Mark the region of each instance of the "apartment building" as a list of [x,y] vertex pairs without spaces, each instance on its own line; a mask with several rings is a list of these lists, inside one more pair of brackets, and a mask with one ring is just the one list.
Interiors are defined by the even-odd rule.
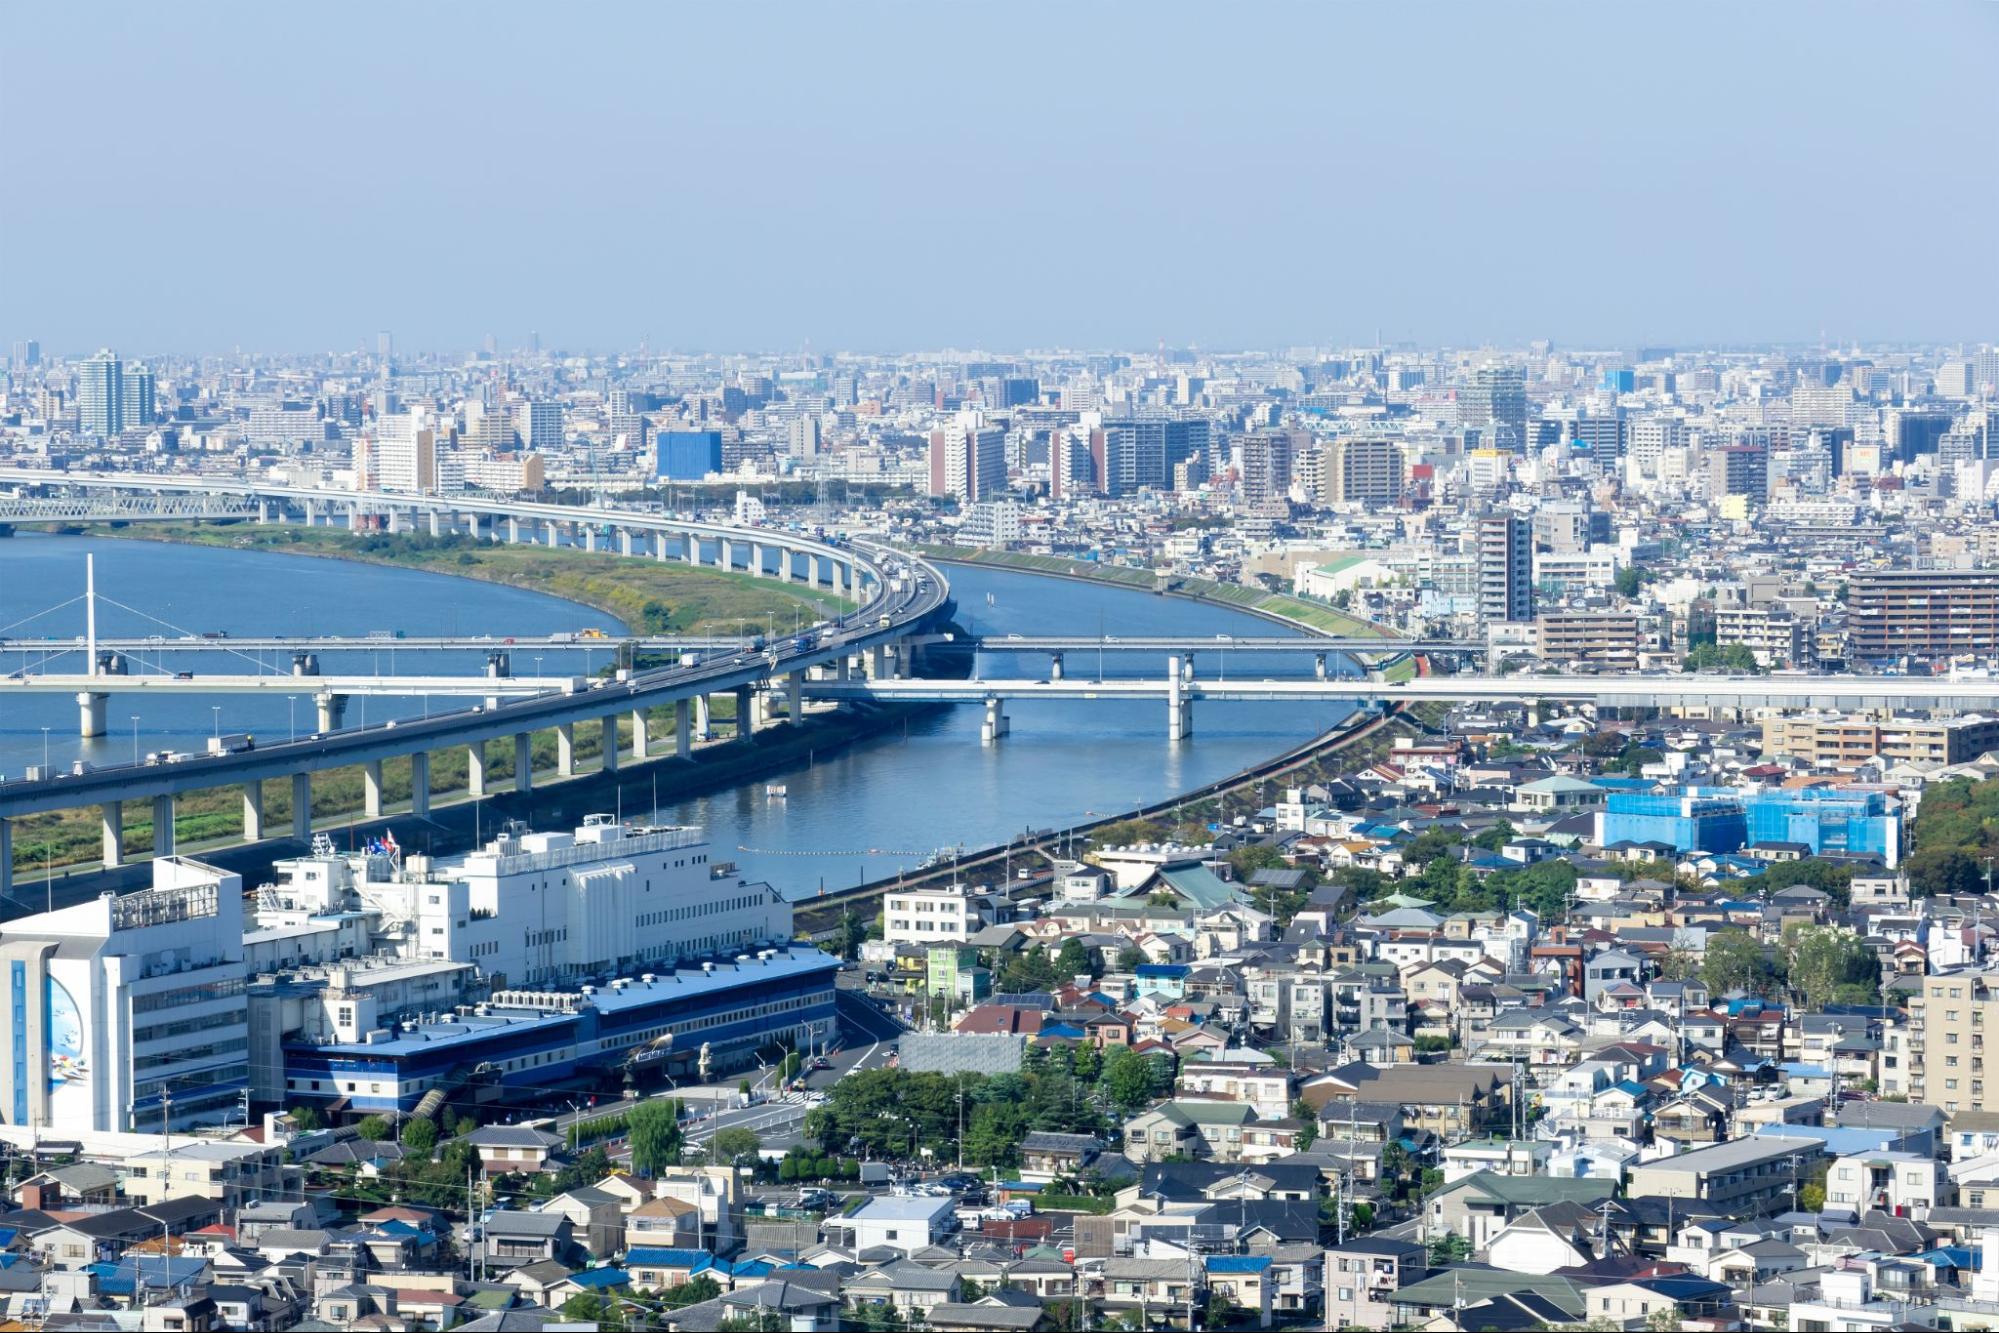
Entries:
[[1763,748],[1765,755],[1794,757],[1821,767],[1852,767],[1878,758],[1885,761],[1951,764],[1965,763],[1999,747],[1999,718],[1976,715],[1952,718],[1878,718],[1833,712],[1813,712],[1763,719]]
[[1797,1207],[1797,1193],[1809,1180],[1825,1145],[1818,1139],[1771,1136],[1732,1140],[1631,1167],[1628,1196],[1699,1200],[1729,1215],[1745,1216]]
[[1921,991],[1908,997],[1909,1020],[1902,1044],[1906,1054],[1906,1089],[1912,1103],[1933,1105],[1954,1116],[1958,1111],[1999,1112],[1999,1080],[1987,1080],[1984,1067],[1984,1035],[1999,1024],[1999,973],[1966,971],[1927,976]]
[[1540,656],[1546,660],[1562,662],[1581,661],[1605,665],[1634,666],[1639,650],[1646,646],[1642,620],[1637,614],[1622,612],[1567,611],[1542,613],[1536,620],[1536,629]]
[[1716,641],[1720,646],[1739,645],[1747,647],[1755,654],[1757,662],[1764,667],[1795,667],[1808,665],[1813,661],[1815,637],[1811,626],[1783,607],[1720,607],[1715,612]]
[[982,923],[977,906],[969,895],[954,888],[893,893],[885,896],[883,939],[890,944],[931,944],[949,940],[965,940],[979,929]]
[[1879,661],[1905,656],[1939,658],[1969,654],[1983,657],[1999,651],[1999,570],[1896,570],[1855,573],[1850,579],[1848,606],[1850,655],[1858,661]]

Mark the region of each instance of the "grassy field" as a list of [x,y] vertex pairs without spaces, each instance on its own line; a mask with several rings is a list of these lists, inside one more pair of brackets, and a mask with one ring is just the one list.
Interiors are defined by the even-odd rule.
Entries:
[[725,633],[770,621],[782,633],[800,612],[814,620],[850,611],[855,603],[823,591],[738,572],[596,552],[483,542],[461,535],[351,533],[338,528],[233,524],[225,525],[169,525],[94,530],[92,534],[353,560],[471,578],[551,594],[588,605],[620,618],[635,633]]
[[[828,593],[736,572],[564,549],[490,544],[416,534],[353,534],[337,529],[239,525],[165,525],[142,530],[97,530],[95,534],[355,560],[473,578],[565,597],[616,616],[637,632],[727,634],[763,628],[767,618],[782,634],[799,614],[812,621],[851,610],[853,603]],[[101,823],[96,806],[20,818],[13,826],[16,876],[29,878],[35,870],[97,863],[101,853]],[[242,794],[233,786],[188,794],[175,803],[175,845],[187,850],[241,840]],[[363,775],[357,767],[319,771],[313,776],[312,815],[315,822],[348,818],[364,810]],[[463,793],[467,779],[467,751],[461,745],[431,753],[430,786],[435,795]],[[153,841],[151,801],[126,803],[121,845],[132,858],[150,856]],[[291,784],[277,780],[264,785],[263,806],[267,833],[290,828]],[[408,806],[411,764],[403,758],[384,764],[384,807]],[[497,790],[512,777],[513,746],[504,740],[487,747],[488,784]],[[577,727],[574,750],[580,768],[593,768],[602,746],[597,727]],[[557,737],[545,730],[532,738],[534,771],[553,773],[557,767]],[[649,743],[671,745],[674,709],[669,705],[647,710]],[[733,723],[734,697],[723,695],[710,700],[712,719]],[[631,720],[623,718],[618,731],[629,753]]]
[[1286,618],[1330,634],[1346,636],[1385,636],[1390,632],[1380,625],[1346,614],[1333,607],[1291,595],[1193,577],[1173,576],[1163,578],[1149,570],[1103,563],[988,549],[938,545],[920,548],[936,558],[969,564],[1081,578],[1150,591],[1178,592],[1211,602],[1233,605]]

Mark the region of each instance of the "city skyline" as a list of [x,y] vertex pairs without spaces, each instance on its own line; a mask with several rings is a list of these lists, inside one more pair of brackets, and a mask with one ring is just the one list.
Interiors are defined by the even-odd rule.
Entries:
[[[258,347],[349,348],[387,327],[408,347],[475,347],[488,332],[586,353],[620,347],[694,349],[1353,344],[1667,343],[1955,340],[1988,336],[1999,270],[1980,227],[1999,199],[1966,155],[1999,9],[1962,3],[1906,15],[1857,7],[1779,5],[1668,25],[1651,11],[1570,6],[1450,11],[1446,24],[1375,6],[1263,11],[1253,23],[1187,8],[1063,11],[985,7],[794,9],[752,31],[717,10],[603,9],[604,23],[578,26],[514,8],[505,24],[442,5],[398,16],[393,34],[300,12],[215,7],[190,15],[118,8],[111,25],[66,11],[11,11],[0,108],[10,123],[49,126],[17,147],[19,178],[41,183],[0,227],[16,256],[5,336],[38,338],[59,356],[112,345],[138,356]],[[1889,196],[1920,254],[1902,279],[1873,280],[1905,247],[1872,202]],[[529,48],[541,74],[496,85],[487,73]],[[102,180],[153,209],[101,206]],[[85,67],[116,96],[76,97]]]

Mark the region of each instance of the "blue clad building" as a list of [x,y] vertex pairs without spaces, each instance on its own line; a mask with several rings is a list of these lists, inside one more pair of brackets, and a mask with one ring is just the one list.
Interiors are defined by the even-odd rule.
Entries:
[[1901,817],[1899,806],[1885,793],[1838,788],[1768,789],[1687,788],[1669,793],[1610,792],[1598,820],[1598,843],[1651,842],[1668,844],[1680,853],[1728,853],[1756,843],[1800,844],[1814,854],[1879,857],[1890,868],[1900,863]]
[[722,436],[719,430],[680,430],[660,432],[655,438],[657,450],[657,478],[682,481],[698,481],[713,473],[719,473],[723,466]]

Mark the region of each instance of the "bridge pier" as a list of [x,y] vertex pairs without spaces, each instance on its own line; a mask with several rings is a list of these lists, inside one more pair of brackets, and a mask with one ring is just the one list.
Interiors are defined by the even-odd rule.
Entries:
[[364,815],[369,818],[381,818],[383,811],[383,760],[377,759],[364,762],[362,769],[364,785]]
[[400,534],[404,529],[403,514],[401,510],[392,507],[387,510],[385,517],[385,527],[387,532],[391,534]]
[[618,716],[614,713],[605,715],[601,720],[602,736],[600,751],[600,765],[602,773],[613,774],[619,772],[621,760],[618,732]]
[[114,800],[100,806],[101,844],[101,864],[107,869],[117,868],[125,862],[122,847],[123,825],[123,811],[121,802]]
[[832,593],[838,597],[847,597],[849,581],[848,566],[838,561],[831,561],[829,572],[829,580]]
[[997,696],[988,696],[985,702],[985,713],[981,729],[981,745],[993,745],[1009,732],[1009,722],[1004,710],[1002,699]]
[[887,674],[887,659],[886,650],[883,645],[876,645],[867,649],[864,671],[867,680],[884,679]]
[[788,674],[787,681],[786,707],[788,720],[794,724],[800,724],[804,719],[804,698],[803,694],[804,676],[799,670]]
[[155,858],[170,856],[174,853],[175,841],[175,800],[172,794],[161,794],[153,798],[153,854]]
[[509,535],[508,539],[510,544],[520,544],[522,540],[520,519],[509,515],[507,522]]
[[574,723],[564,722],[556,725],[558,776],[565,778],[574,776],[575,770],[574,739]]
[[1051,653],[1049,680],[1054,681],[1064,680],[1065,662],[1063,653]]
[[488,793],[487,789],[486,760],[483,742],[474,742],[467,747],[468,795],[473,798],[484,798]]
[[317,501],[308,498],[304,503],[304,520],[305,526],[310,527],[316,526],[319,521],[319,505]]
[[411,815],[419,819],[428,819],[430,812],[430,758],[428,752],[418,751],[410,755],[411,773]]
[[687,697],[674,700],[674,732],[675,752],[676,758],[687,759],[691,757],[693,738],[692,708],[693,701]]
[[750,553],[748,570],[753,576],[760,577],[765,576],[768,551],[765,543],[750,543]]
[[1180,742],[1192,734],[1192,707],[1185,691],[1186,681],[1181,657],[1175,655],[1168,658],[1168,742]]
[[597,549],[597,530],[595,526],[590,524],[582,524],[582,529],[584,550],[593,554]]
[[475,513],[467,513],[462,516],[468,536],[475,541],[480,540],[481,536],[480,516]]
[[634,535],[630,529],[620,529],[618,535],[621,555],[630,558],[634,553]]
[[273,521],[272,514],[272,508],[269,502],[260,500],[258,508],[258,524],[269,524]]
[[432,509],[428,512],[429,532],[431,537],[440,538],[443,534],[442,514],[437,509]]
[[1329,675],[1328,654],[1321,653],[1315,656],[1315,678],[1321,680],[1327,680]]
[[630,713],[632,731],[631,742],[631,755],[635,762],[644,762],[649,758],[650,742],[647,714],[643,708],[634,708]]
[[552,522],[548,522],[545,527],[545,543],[548,547],[553,548],[559,546],[559,533],[558,526]]
[[739,739],[754,736],[756,726],[754,714],[754,691],[750,685],[741,685],[734,689],[735,707],[735,736]]
[[263,786],[261,781],[250,781],[243,784],[241,789],[242,803],[242,835],[245,842],[259,842],[265,837],[265,830]]
[[699,567],[702,563],[700,540],[697,534],[688,533],[683,538],[683,556],[687,564]]
[[665,562],[669,559],[669,552],[666,532],[660,531],[653,534],[653,544],[656,561]]
[[310,843],[312,833],[311,790],[311,776],[309,772],[300,772],[292,775],[291,811],[292,837],[302,843]]
[[100,692],[86,691],[75,695],[80,715],[80,736],[86,740],[106,735],[108,694]]
[[700,741],[710,740],[712,731],[712,721],[710,705],[706,694],[694,695],[691,701],[694,712],[694,721],[693,738]]
[[0,815],[0,897],[11,897],[13,874],[13,834],[10,819]]
[[314,696],[317,710],[318,730],[322,733],[329,733],[337,730],[343,725],[347,696],[330,693],[322,693]]
[[513,780],[515,793],[521,795],[531,794],[532,788],[532,734],[524,732],[514,735],[514,767]]

